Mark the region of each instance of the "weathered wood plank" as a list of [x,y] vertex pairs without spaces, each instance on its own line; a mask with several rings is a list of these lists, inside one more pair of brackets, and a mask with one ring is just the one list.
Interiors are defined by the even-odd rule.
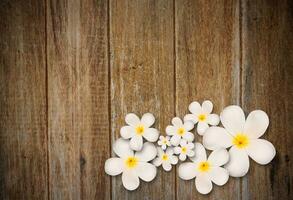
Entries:
[[[157,121],[156,126],[162,133],[174,115],[174,53],[174,49],[173,40],[174,36],[173,17],[173,5],[172,1],[166,0],[148,0],[138,1],[128,0],[126,1],[114,0],[110,2],[110,34],[111,66],[111,97],[112,141],[118,138],[120,128],[125,124],[124,119],[125,115],[130,112],[134,112],[140,115],[147,112],[152,112],[155,116]],[[136,191],[130,192],[124,189],[121,180],[121,176],[112,178],[113,185],[112,192],[113,199],[175,199],[175,173],[174,169],[170,172],[165,172],[159,168],[157,178],[152,183],[146,183],[142,181],[139,187]]]
[[[196,100],[201,102],[207,99],[211,100],[214,104],[214,111],[219,114],[222,108],[231,104],[238,104],[240,99],[239,80],[240,75],[239,64],[239,56],[240,52],[239,41],[239,2],[230,0],[206,1],[199,0],[195,1],[183,0],[175,1],[176,23],[175,22],[176,31],[176,114],[182,118],[188,111],[188,106],[191,102]],[[202,195],[197,192],[195,186],[195,181],[183,181],[177,175],[177,199],[240,199],[240,181],[236,179],[231,178],[226,185],[219,187],[214,185],[213,191],[208,195]],[[196,132],[196,140],[201,142],[201,138]]]
[[48,101],[49,105],[48,112],[49,148],[50,174],[50,199],[110,199],[110,178],[104,175],[104,163],[106,158],[110,156],[110,147],[108,101],[108,82],[107,19],[107,1],[84,1],[80,0],[70,1],[65,1],[49,0],[47,5],[48,53]]
[[46,65],[45,42],[45,2],[36,0],[22,1],[5,1],[0,1],[0,199],[47,199],[48,195],[47,184],[47,144],[46,111]]
[[256,109],[261,109],[267,112],[270,118],[270,126],[263,138],[268,139],[276,146],[277,154],[272,163],[265,166],[260,166],[251,160],[251,167],[247,177],[243,183],[243,199],[293,199],[293,193],[292,189],[293,181],[292,175],[293,171],[293,167],[291,163],[293,159],[292,113],[293,85],[292,69],[293,57],[293,42],[292,44],[293,20],[292,12],[293,6],[292,1],[256,1],[244,0],[242,4],[243,16],[242,24],[243,28],[243,53],[242,57],[243,69],[243,105],[247,113]]

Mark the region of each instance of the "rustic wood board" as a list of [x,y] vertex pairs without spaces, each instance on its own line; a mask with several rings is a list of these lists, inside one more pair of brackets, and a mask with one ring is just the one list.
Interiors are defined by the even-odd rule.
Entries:
[[46,63],[45,42],[46,38],[45,31],[45,5],[43,1],[33,0],[20,2],[18,1],[1,1],[0,6],[0,113],[0,199],[46,199],[48,195],[47,158],[47,133],[46,126],[47,122],[46,111]]

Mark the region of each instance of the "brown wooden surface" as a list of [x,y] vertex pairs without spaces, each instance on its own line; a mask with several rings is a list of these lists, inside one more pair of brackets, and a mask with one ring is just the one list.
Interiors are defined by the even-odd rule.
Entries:
[[[76,0],[45,0],[13,1],[2,0],[0,6],[0,199],[181,199],[262,199],[293,199],[292,133],[293,113],[293,59],[292,52],[293,5],[291,0],[235,0],[218,0],[214,1],[198,0],[107,0],[90,1]],[[205,196],[198,193],[195,188],[194,181],[183,181],[179,179],[175,168],[168,173],[159,168],[157,178],[151,183],[141,182],[139,189],[133,192],[128,192],[123,188],[120,176],[111,178],[104,173],[104,161],[112,155],[111,146],[119,136],[120,127],[124,125],[124,118],[127,113],[134,112],[140,115],[146,112],[153,112],[156,118],[156,126],[162,134],[174,115],[182,117],[188,112],[188,105],[195,100],[201,101],[208,99],[213,101],[216,114],[229,104],[242,105],[246,113],[256,109],[264,109],[270,117],[270,127],[264,137],[272,142],[277,150],[276,158],[266,166],[260,166],[252,161],[248,175],[243,178],[231,178],[227,184],[221,187],[215,186],[211,194]],[[201,137],[196,134],[196,140],[201,141]]]

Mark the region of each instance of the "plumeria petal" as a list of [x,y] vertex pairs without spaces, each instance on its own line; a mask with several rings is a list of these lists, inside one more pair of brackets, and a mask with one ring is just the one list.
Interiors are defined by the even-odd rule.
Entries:
[[137,189],[139,185],[139,179],[135,171],[133,170],[125,170],[122,174],[122,181],[123,185],[126,189],[131,191]]
[[150,142],[154,142],[157,141],[157,140],[159,136],[159,131],[157,129],[153,128],[147,128],[144,133],[143,136],[146,140]]
[[190,121],[186,121],[183,126],[187,132],[188,131],[189,131],[193,129],[194,128],[194,124]]
[[136,135],[132,137],[130,141],[130,148],[136,151],[140,151],[141,150],[143,145],[143,141],[142,136],[138,135]]
[[138,176],[143,180],[147,182],[148,182],[152,181],[155,177],[157,172],[157,170],[155,166],[149,163],[143,162],[139,162],[138,166],[136,170]]
[[192,113],[197,115],[201,113],[202,112],[202,108],[200,104],[197,102],[196,101],[192,102],[189,106],[189,111]]
[[120,130],[120,134],[124,139],[128,139],[134,136],[135,132],[135,129],[131,126],[123,126]]
[[240,106],[232,105],[225,108],[224,109],[220,115],[220,118],[223,125],[227,130],[230,134],[235,135],[242,132],[244,128],[245,120],[245,116],[243,111]]
[[205,133],[203,137],[203,144],[206,148],[210,150],[214,150],[222,147],[225,148],[231,147],[233,138],[224,128],[218,127],[210,127]]
[[124,140],[126,139],[118,138],[120,139],[116,140],[113,146],[113,150],[115,153],[117,155],[122,158],[127,158],[125,157],[133,156],[134,154],[129,145],[129,140]]
[[266,131],[269,124],[269,119],[267,115],[264,111],[259,110],[255,110],[250,113],[247,118],[244,127],[244,133],[246,133],[251,138],[255,139],[261,137],[265,132]]
[[202,109],[204,112],[205,113],[210,114],[211,113],[213,109],[213,105],[211,101],[207,100],[203,102],[202,105]]
[[156,157],[158,158],[155,158],[152,162],[154,165],[158,167],[159,166],[162,164],[162,159],[160,157]]
[[134,126],[138,125],[140,122],[140,118],[139,120],[138,116],[133,113],[128,113],[130,114],[127,114],[125,118],[125,122],[129,125]]
[[195,152],[195,156],[191,158],[190,158],[193,162],[198,163],[196,162],[206,161],[207,159],[206,151],[204,147],[201,143],[195,143],[195,147],[194,148]]
[[208,124],[215,126],[219,124],[220,120],[219,116],[216,114],[211,114],[207,116],[207,120]]
[[205,131],[209,128],[208,124],[205,122],[199,122],[197,126],[197,131],[199,135],[204,135]]
[[146,127],[149,127],[153,125],[155,121],[155,118],[153,114],[149,113],[145,113],[142,117],[141,119],[141,123]]
[[177,135],[173,135],[171,139],[171,141],[170,141],[173,146],[178,146],[178,145],[180,142],[181,137],[180,136],[176,134]]
[[229,172],[225,169],[221,167],[212,167],[211,172],[210,170],[209,175],[212,181],[213,182],[217,185],[221,186],[225,184],[228,181],[229,177]]
[[183,139],[188,140],[186,141],[192,142],[194,139],[194,134],[190,132],[186,132],[183,136]]
[[157,150],[155,146],[153,146],[155,145],[149,142],[147,142],[143,144],[143,146],[142,150],[135,153],[135,157],[136,157],[140,160],[138,161],[143,161],[147,162],[155,158],[157,154]]
[[171,162],[163,162],[163,164],[162,165],[164,170],[166,171],[170,171],[172,168],[171,164],[169,163]]
[[229,161],[229,154],[225,148],[222,148],[218,149],[212,152],[209,156],[208,161],[211,162],[213,166],[221,166],[225,164]]
[[113,176],[115,176],[121,174],[124,168],[123,163],[123,159],[119,158],[109,158],[111,159],[107,159],[105,163],[105,172],[110,175]]
[[169,125],[169,126],[166,127],[166,131],[167,135],[174,135],[176,132],[176,130],[174,126]]
[[176,156],[172,155],[171,155],[169,159],[170,159],[170,163],[174,165],[178,163],[178,158]]
[[184,122],[189,121],[190,121],[195,124],[198,122],[198,118],[197,115],[193,114],[188,114],[184,116]]
[[238,148],[234,146],[233,145],[229,151],[229,157],[230,157],[229,161],[225,166],[225,167],[229,172],[230,176],[235,177],[241,177],[245,175],[248,172],[249,168],[249,159],[246,151],[242,149],[238,149]]
[[200,174],[200,175],[196,177],[195,183],[197,191],[202,194],[208,194],[212,189],[212,183],[208,176],[205,174]]
[[177,127],[181,127],[183,125],[182,120],[178,117],[174,117],[172,120],[172,124]]
[[256,162],[262,165],[268,164],[274,158],[276,154],[276,151],[273,145],[273,144],[266,140],[262,139],[253,139],[255,140],[251,140],[249,145],[247,148],[247,152],[250,157]]
[[187,162],[180,164],[178,171],[179,175],[180,178],[184,180],[190,180],[197,176],[198,172],[194,169],[197,169],[197,165],[195,163],[191,162]]
[[186,159],[186,154],[181,153],[179,156],[179,158],[181,161],[185,161]]

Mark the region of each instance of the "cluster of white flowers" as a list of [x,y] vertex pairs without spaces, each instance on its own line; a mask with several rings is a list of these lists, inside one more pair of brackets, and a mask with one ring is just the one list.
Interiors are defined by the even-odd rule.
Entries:
[[[252,111],[245,119],[245,114],[239,106],[233,105],[224,108],[220,115],[212,114],[213,106],[212,101],[204,101],[201,106],[198,102],[192,102],[189,106],[190,114],[185,115],[183,122],[179,117],[172,118],[172,125],[166,126],[166,132],[167,136],[159,136],[159,131],[151,126],[155,123],[155,117],[149,113],[144,114],[141,119],[133,113],[127,114],[125,120],[127,125],[122,127],[120,131],[121,138],[115,141],[113,149],[117,157],[108,159],[105,163],[105,172],[111,176],[115,176],[122,173],[122,182],[124,187],[128,190],[135,190],[139,185],[139,178],[146,182],[150,182],[155,178],[157,171],[157,167],[161,166],[166,171],[170,171],[173,165],[178,164],[178,156],[181,162],[178,169],[178,174],[181,179],[188,180],[195,178],[195,188],[202,194],[208,194],[212,189],[212,183],[221,186],[228,182],[229,176],[236,177],[242,177],[249,171],[249,157],[259,164],[264,165],[268,163],[274,158],[276,151],[273,145],[269,142],[263,139],[259,139],[265,132],[269,124],[269,119],[266,113],[260,110]],[[203,144],[194,141],[195,137],[192,131],[197,123],[197,133],[203,137]],[[206,149],[207,149],[212,151],[207,158]],[[157,141],[157,148],[153,143]],[[188,157],[190,161],[184,162]],[[222,127],[218,126],[221,121]]]

